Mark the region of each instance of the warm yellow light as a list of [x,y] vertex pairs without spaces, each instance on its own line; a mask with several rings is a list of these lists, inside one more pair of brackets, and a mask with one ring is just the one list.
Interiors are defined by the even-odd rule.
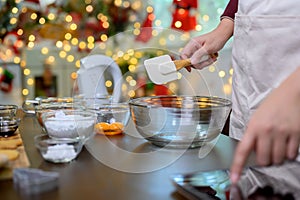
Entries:
[[206,22],[210,20],[208,19],[210,19],[208,15],[205,15],[201,18],[204,19],[202,20]]
[[134,54],[134,50],[132,49],[130,49],[127,51],[128,55],[133,56]]
[[147,6],[146,10],[148,13],[152,13],[153,11],[153,7],[151,6]]
[[139,22],[135,22],[134,24],[134,28],[138,29],[139,27],[140,29],[141,25]]
[[169,89],[172,91],[176,91],[177,89],[177,84],[173,83],[170,83],[169,85]]
[[129,65],[128,68],[129,71],[133,73],[136,71],[136,66],[134,65]]
[[63,49],[67,52],[69,52],[71,49],[72,48],[71,45],[67,44],[64,44]]
[[162,20],[155,20],[155,24],[156,26],[160,26],[162,22],[160,21]]
[[99,45],[100,50],[101,49],[105,49],[106,48],[106,44],[103,42],[102,41]]
[[123,51],[118,51],[117,54],[118,57],[123,57],[124,53]]
[[234,72],[233,68],[230,68],[229,73],[231,75],[233,75]]
[[18,18],[12,17],[10,20],[10,24],[14,25],[15,24],[16,24],[18,20],[16,19]]
[[72,34],[70,33],[66,33],[64,37],[66,40],[70,40],[72,38]]
[[49,21],[50,20],[54,20],[56,16],[55,15],[54,13],[49,13],[48,16]]
[[130,6],[130,2],[126,1],[123,2],[123,7],[126,8],[128,8]]
[[93,36],[88,36],[87,40],[88,42],[89,43],[93,43],[95,40]]
[[141,58],[143,55],[143,53],[138,51],[134,53],[134,56],[137,58]]
[[75,66],[78,68],[80,68],[80,60],[78,60],[75,62]]
[[59,54],[59,55],[61,58],[65,58],[67,55],[68,54],[64,51],[60,51]]
[[15,58],[14,56],[14,63],[16,64],[20,63],[21,60],[20,57],[16,56]]
[[133,57],[128,61],[132,64],[135,65],[139,64],[138,63],[138,62],[137,58]]
[[27,96],[29,94],[29,90],[27,89],[23,89],[22,92],[23,96]]
[[152,30],[152,36],[157,36],[158,35],[158,31],[156,30]]
[[41,53],[45,55],[46,54],[48,54],[49,50],[47,47],[43,47],[41,50]]
[[23,74],[26,76],[30,75],[31,72],[30,69],[24,69]]
[[136,80],[131,80],[129,83],[129,85],[133,87],[136,86]]
[[105,86],[107,87],[111,87],[112,85],[112,81],[108,80],[105,82]]
[[109,22],[103,22],[102,26],[104,27],[102,28],[107,28],[105,29],[109,28]]
[[198,26],[197,24],[195,28],[197,31],[201,31],[202,30],[202,26],[198,24]]
[[122,4],[122,0],[115,0],[114,2],[115,6],[120,7]]
[[72,38],[71,43],[71,44],[75,46],[75,44],[76,46],[79,42],[77,38]]
[[226,84],[223,86],[223,90],[226,95],[231,94],[231,90],[232,92],[231,88],[232,90],[231,85],[227,84]]
[[19,36],[23,35],[24,31],[22,29],[18,29],[17,32],[17,33]]
[[108,56],[112,56],[113,54],[114,53],[110,50],[108,50],[104,53]]
[[190,36],[189,37],[189,33],[185,33],[181,35],[180,38],[183,42],[184,41],[189,40]]
[[221,72],[220,70],[218,74],[220,75],[218,76],[222,78],[225,77],[226,74],[225,71],[221,70]]
[[160,38],[159,40],[159,44],[162,45],[166,45],[166,39],[164,38]]
[[30,77],[27,81],[27,85],[32,86],[34,84],[34,80],[31,78]]
[[85,0],[85,4],[91,4],[92,2],[92,0]]
[[180,28],[182,26],[182,22],[180,21],[176,21],[174,25],[175,25],[176,28]]
[[125,80],[127,81],[125,82],[129,82],[134,79],[133,78],[132,76],[131,76],[127,76]]
[[4,73],[3,72],[3,68],[1,66],[0,68],[0,74]]
[[87,47],[89,48],[87,49],[93,49],[95,47],[94,43],[88,43]]
[[55,57],[53,56],[49,56],[47,60],[51,63],[54,63],[55,61]]
[[107,41],[108,37],[106,34],[101,34],[100,38],[102,42],[103,41]]
[[72,20],[72,16],[71,15],[67,15],[65,18],[66,23],[67,22],[71,22]]
[[108,17],[104,15],[101,15],[100,19],[103,23],[104,22],[108,21]]
[[37,14],[36,13],[32,13],[30,17],[32,20],[38,19],[37,18]]
[[182,78],[182,74],[179,72],[177,72],[177,79],[181,79]]
[[27,46],[29,47],[27,48],[33,48],[35,44],[33,43],[35,42],[29,42]]
[[63,46],[63,42],[61,41],[57,41],[56,44],[57,49],[58,48],[62,48]]
[[19,10],[17,9],[19,8],[16,7],[12,8],[11,12],[14,14],[17,14]]
[[137,10],[141,8],[142,4],[142,2],[140,1],[134,1],[132,4],[131,8],[134,10]]
[[140,34],[140,30],[138,29],[134,29],[133,34],[135,35],[139,35]]
[[72,72],[70,76],[72,80],[73,78],[73,80],[77,79],[77,73],[76,72]]
[[124,54],[123,59],[125,60],[129,60],[130,56],[128,54]]
[[26,62],[27,61],[23,60],[20,62],[20,65],[23,69],[26,65]]
[[213,73],[214,71],[215,73],[216,68],[215,70],[215,66],[211,65],[208,67],[208,70]]
[[80,49],[85,49],[86,47],[86,43],[82,41],[78,43],[80,44],[78,45]]
[[70,29],[74,31],[75,30],[77,29],[77,25],[74,23],[73,22],[70,26]]
[[68,55],[67,58],[68,63],[69,62],[73,62],[74,60],[74,56],[72,55]]
[[86,11],[89,13],[93,12],[94,9],[92,5],[87,5],[86,7]]
[[128,96],[131,97],[135,97],[136,94],[134,90],[130,90],[128,93]]
[[39,22],[41,25],[45,24],[46,21],[45,18],[41,17],[39,20]]
[[122,91],[123,92],[127,91],[128,88],[126,84],[123,83],[121,88],[123,89],[121,89]]
[[33,35],[29,35],[28,40],[31,42],[35,41],[35,36]]
[[232,86],[232,77],[229,77],[228,81],[230,85],[231,84]]

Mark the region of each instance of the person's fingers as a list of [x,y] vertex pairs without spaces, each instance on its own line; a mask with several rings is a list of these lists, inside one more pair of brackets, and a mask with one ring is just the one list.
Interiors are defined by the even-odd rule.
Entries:
[[[202,62],[207,61],[207,60],[212,59],[208,54],[206,50],[203,48],[201,48],[196,51],[194,53],[190,58],[191,64],[195,66],[196,65],[201,63]],[[205,60],[203,60],[204,58]]]
[[191,66],[187,66],[187,67],[184,68],[189,72],[191,72]]
[[195,40],[191,40],[184,48],[181,53],[181,58],[186,59],[191,57],[194,53],[195,52],[199,49],[201,48],[201,44],[200,44]]
[[273,144],[272,138],[264,137],[265,136],[261,136],[257,139],[256,150],[256,163],[263,166],[268,165],[271,163],[272,155],[272,142]]
[[210,58],[208,59],[207,60],[202,62],[198,64],[193,65],[194,68],[198,69],[202,69],[207,66],[211,65],[216,61],[211,58]]
[[278,137],[274,138],[273,146],[272,159],[272,163],[277,164],[281,164],[284,160],[286,155],[287,139],[288,139],[286,134],[280,134],[280,137]]
[[232,164],[230,172],[230,178],[232,183],[235,184],[236,184],[239,179],[244,166],[249,155],[251,151],[254,147],[256,140],[253,134],[249,132],[248,134],[246,133],[243,138],[239,143],[237,146]]
[[286,154],[286,157],[291,160],[295,159],[296,158],[298,154],[299,148],[300,137],[299,134],[295,134],[297,135],[293,135],[293,137],[290,137],[289,136],[287,144],[288,143]]

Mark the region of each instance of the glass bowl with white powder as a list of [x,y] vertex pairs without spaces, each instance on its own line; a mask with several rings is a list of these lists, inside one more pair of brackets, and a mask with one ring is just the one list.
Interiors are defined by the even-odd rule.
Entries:
[[97,116],[94,112],[82,110],[68,110],[62,109],[64,110],[58,110],[54,111],[46,112],[42,114],[42,120],[47,134],[52,138],[78,138],[84,141],[84,142],[94,135],[94,126],[96,122]]
[[71,161],[75,159],[81,151],[83,146],[83,142],[81,139],[77,138],[52,138],[48,136],[50,135],[45,134],[41,134],[34,137],[35,145],[39,150],[43,158],[48,161],[55,163],[66,163]]

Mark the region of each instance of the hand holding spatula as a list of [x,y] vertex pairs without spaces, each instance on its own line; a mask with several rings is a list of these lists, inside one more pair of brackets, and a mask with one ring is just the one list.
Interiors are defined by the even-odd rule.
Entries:
[[[168,55],[164,55],[162,56],[161,56],[145,60],[144,63],[147,72],[149,76],[150,80],[156,84],[163,84],[177,79],[178,77],[177,75],[177,71],[185,67],[192,65],[190,59],[178,60],[176,60],[172,61],[171,57]],[[200,59],[199,63],[209,59],[209,57],[214,58],[218,56],[218,54],[217,53],[209,55],[205,56],[204,56]]]

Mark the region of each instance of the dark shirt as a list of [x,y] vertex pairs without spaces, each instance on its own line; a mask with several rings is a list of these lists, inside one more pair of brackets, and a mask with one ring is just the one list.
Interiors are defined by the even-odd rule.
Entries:
[[238,5],[238,0],[230,0],[226,7],[225,11],[224,12],[221,16],[221,20],[223,18],[230,18],[234,20],[235,16],[236,11],[237,13]]

